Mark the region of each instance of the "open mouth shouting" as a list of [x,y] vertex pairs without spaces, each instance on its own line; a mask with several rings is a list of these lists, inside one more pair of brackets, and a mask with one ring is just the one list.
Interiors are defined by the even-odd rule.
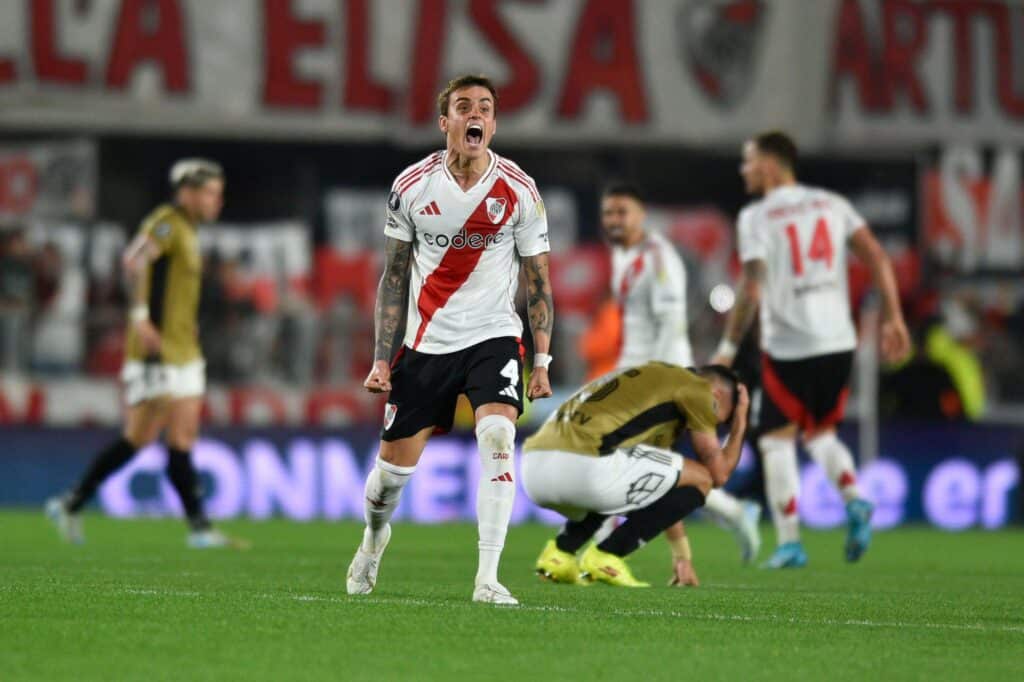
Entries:
[[483,148],[484,136],[484,129],[482,124],[475,122],[468,124],[466,131],[465,138],[467,147],[471,150],[479,150]]

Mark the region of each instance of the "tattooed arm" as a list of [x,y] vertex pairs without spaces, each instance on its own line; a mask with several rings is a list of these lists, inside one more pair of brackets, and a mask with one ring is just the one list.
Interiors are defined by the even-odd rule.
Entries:
[[148,231],[143,230],[133,240],[124,251],[122,257],[122,265],[126,277],[130,303],[129,318],[147,357],[160,356],[162,338],[159,329],[151,320],[146,298],[148,294],[146,283],[150,266],[162,255],[163,247]]
[[540,353],[548,353],[550,348],[550,341],[554,318],[553,301],[549,272],[549,258],[547,252],[533,256],[523,258],[523,269],[525,273],[527,282],[529,323],[533,337],[535,352]]
[[[554,319],[554,311],[552,291],[550,280],[548,252],[522,258],[527,285],[527,308],[535,353],[549,353]],[[547,397],[552,395],[547,369],[534,367],[530,379],[527,395],[532,399]]]
[[760,304],[761,292],[766,270],[765,261],[756,259],[744,262],[735,304],[728,317],[722,341],[711,362],[713,364],[721,364],[731,366],[736,349],[751,326]]
[[408,300],[409,281],[412,250],[412,243],[389,237],[385,237],[385,267],[378,287],[375,310],[375,342],[374,365],[364,384],[365,388],[374,393],[391,391],[390,374],[390,363],[394,353],[394,344],[399,335]]

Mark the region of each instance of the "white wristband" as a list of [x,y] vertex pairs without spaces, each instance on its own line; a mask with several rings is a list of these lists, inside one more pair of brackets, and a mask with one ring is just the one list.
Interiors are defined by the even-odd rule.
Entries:
[[535,353],[534,358],[534,368],[539,368],[548,369],[553,359],[553,358],[550,354],[542,353]]
[[148,306],[144,304],[132,306],[129,312],[129,317],[132,322],[137,322],[144,321],[149,319],[149,311]]
[[715,352],[715,357],[723,357],[730,360],[734,358],[737,352],[737,346],[727,339],[723,338]]

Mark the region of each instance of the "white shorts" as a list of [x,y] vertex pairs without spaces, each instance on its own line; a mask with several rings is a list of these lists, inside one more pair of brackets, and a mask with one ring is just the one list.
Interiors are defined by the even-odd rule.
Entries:
[[121,375],[125,390],[125,400],[128,405],[133,405],[153,399],[166,397],[172,399],[202,396],[205,391],[205,361],[197,360],[183,365],[161,364],[151,364],[133,360],[125,362]]
[[595,512],[607,515],[622,514],[648,506],[658,500],[676,486],[685,461],[682,456],[669,450],[643,445],[639,445],[617,450],[606,456],[592,456],[560,451],[528,451],[523,453],[521,471],[524,488],[528,496],[538,505],[558,511],[571,518],[579,518],[587,512]]

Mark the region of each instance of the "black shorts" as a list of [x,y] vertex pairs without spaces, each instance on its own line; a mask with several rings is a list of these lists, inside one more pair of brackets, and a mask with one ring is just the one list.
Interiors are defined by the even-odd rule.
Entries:
[[761,378],[763,393],[758,417],[758,427],[761,432],[770,431],[794,422],[806,434],[835,426],[843,417],[849,392],[849,382],[853,357],[853,351],[848,351],[794,360],[777,360],[763,353]]
[[425,354],[403,347],[392,364],[392,388],[385,411],[381,440],[392,441],[411,436],[428,427],[434,427],[435,434],[451,430],[459,394],[466,394],[474,410],[487,403],[504,403],[514,406],[521,415],[523,408],[523,358],[525,350],[520,340],[511,336],[487,340],[465,349],[447,354]]

